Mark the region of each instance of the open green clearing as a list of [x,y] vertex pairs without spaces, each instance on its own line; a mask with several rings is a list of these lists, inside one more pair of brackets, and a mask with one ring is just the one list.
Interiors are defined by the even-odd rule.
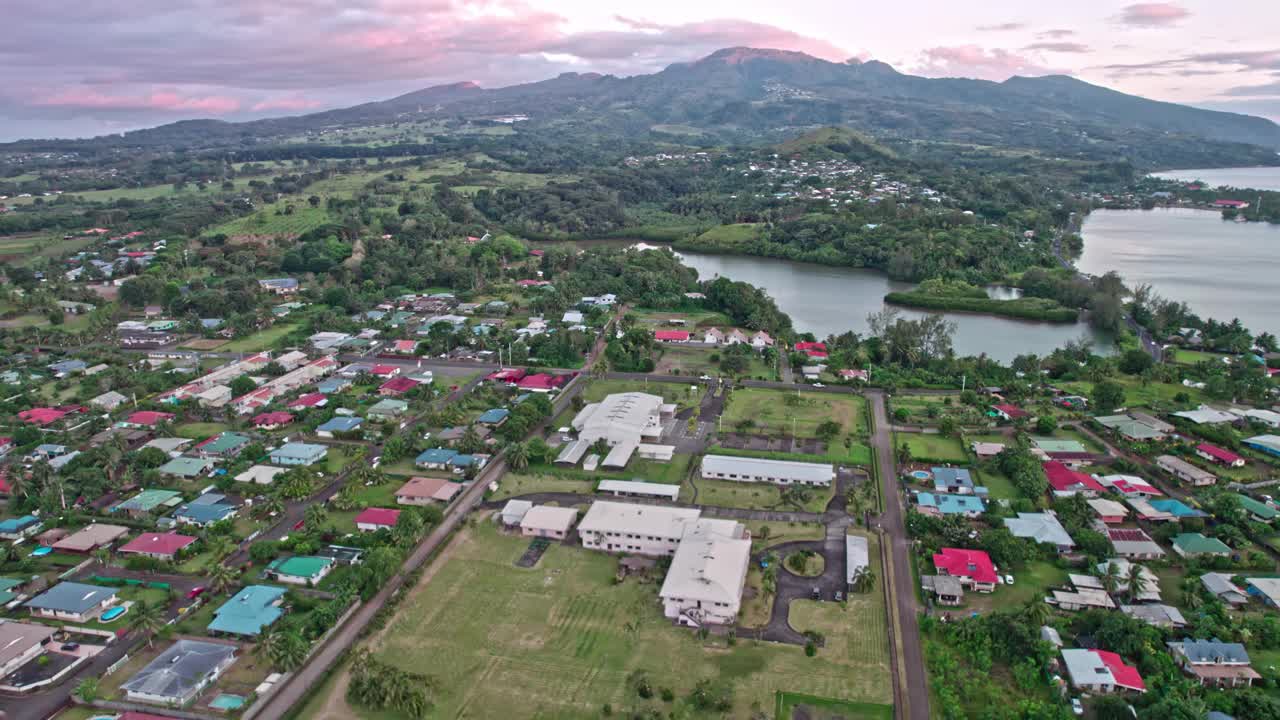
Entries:
[[751,423],[746,431],[755,434],[783,434],[806,438],[816,437],[817,428],[823,421],[832,420],[840,424],[842,434],[853,434],[864,438],[867,433],[867,407],[865,399],[859,395],[797,392],[752,388],[742,388],[731,391],[722,419],[725,431],[736,430],[740,424]]
[[833,488],[803,488],[808,494],[808,498],[798,508],[794,505],[784,505],[782,501],[782,487],[766,483],[751,483],[697,478],[696,483],[696,496],[693,484],[687,483],[682,486],[679,501],[684,502],[733,508],[777,510],[797,510],[816,513],[822,512],[833,495]]
[[235,339],[218,349],[222,352],[257,352],[271,348],[280,340],[299,328],[300,324],[293,322],[278,322],[269,327],[247,336]]
[[[660,346],[661,357],[656,363],[654,372],[658,374],[697,377],[704,375],[715,377],[727,375],[721,368],[718,358],[721,351],[714,348],[672,344]],[[772,380],[776,379],[776,373],[773,366],[768,363],[757,353],[751,353],[745,370],[732,376]]]
[[1222,358],[1229,357],[1223,354],[1178,348],[1173,351],[1173,362],[1180,364],[1194,365],[1202,362],[1217,363],[1222,363]]
[[1000,574],[1014,574],[1016,583],[1011,586],[1003,584],[997,585],[994,593],[989,594],[966,592],[962,608],[977,612],[989,612],[998,609],[1016,609],[1021,608],[1032,602],[1041,602],[1049,587],[1067,584],[1067,572],[1048,562],[1038,561],[1029,563],[1020,570],[1000,568]]
[[[617,560],[607,555],[553,544],[534,569],[517,569],[513,563],[529,544],[524,538],[501,535],[488,522],[455,539],[452,555],[429,582],[412,591],[374,650],[383,661],[433,676],[440,688],[433,717],[598,718],[606,702],[618,710],[640,702],[627,687],[627,677],[636,670],[645,670],[654,688],[672,688],[679,708],[697,681],[706,679],[727,684],[733,691],[733,717],[746,717],[753,708],[773,708],[778,690],[872,703],[892,702],[881,592],[855,597],[845,610],[835,603],[793,605],[792,624],[827,633],[827,646],[808,659],[800,647],[741,640],[731,647],[718,637],[702,641],[691,631],[675,628],[658,612],[655,583],[613,583]],[[664,713],[673,708],[656,699],[647,702]],[[374,720],[379,716],[356,709],[359,717]]]
[[778,694],[777,706],[774,717],[779,720],[789,720],[794,717],[803,717],[809,720],[891,720],[894,716],[894,709],[892,705],[847,702],[793,693],[782,692]]
[[[1177,384],[1157,383],[1142,384],[1141,379],[1127,376],[1119,376],[1111,379],[1123,386],[1125,391],[1126,405],[1131,408],[1136,407],[1158,407],[1176,404],[1174,398],[1185,393],[1189,400],[1187,405],[1193,406],[1204,401],[1205,396],[1202,390]],[[1062,382],[1059,387],[1068,392],[1088,397],[1092,394],[1093,383],[1086,381]]]
[[498,500],[535,493],[553,492],[558,493],[580,493],[588,496],[594,492],[595,481],[586,479],[539,473],[533,474],[524,474],[506,473],[499,482],[498,490],[488,495],[489,499]]
[[692,381],[688,384],[680,383],[650,382],[627,380],[593,380],[582,392],[581,396],[585,402],[598,402],[611,394],[631,392],[643,392],[663,397],[665,402],[678,404],[682,409],[696,405],[702,397],[703,387],[696,381]]
[[912,458],[918,461],[956,462],[967,462],[968,456],[964,447],[957,438],[935,434],[907,433],[894,433],[894,448],[900,448],[904,443],[909,447]]
[[186,423],[175,426],[174,431],[175,435],[179,437],[195,440],[201,440],[217,434],[231,429],[230,426],[224,423],[209,422],[207,423]]
[[976,485],[985,486],[988,490],[990,498],[997,499],[1018,499],[1020,495],[1007,476],[995,468],[993,463],[988,467],[972,471]]

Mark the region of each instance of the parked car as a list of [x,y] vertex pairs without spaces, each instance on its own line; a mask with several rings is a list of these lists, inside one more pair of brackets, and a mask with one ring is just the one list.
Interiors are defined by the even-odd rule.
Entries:
[[814,383],[813,383],[812,387],[817,388],[825,388],[824,384],[820,382],[816,382]]
[[1010,574],[1004,575],[1004,580],[1005,584],[1010,585],[1014,585],[1014,576]]
[[207,589],[203,586],[196,586],[185,595],[188,600],[192,600],[203,594]]
[[1082,704],[1079,698],[1072,698],[1071,703],[1072,711],[1074,715],[1080,716],[1084,714],[1084,709]]

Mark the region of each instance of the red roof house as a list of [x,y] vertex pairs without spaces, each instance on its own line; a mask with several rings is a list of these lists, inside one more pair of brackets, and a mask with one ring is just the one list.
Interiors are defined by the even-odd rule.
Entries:
[[393,509],[375,508],[367,508],[355,517],[357,528],[361,531],[374,531],[385,528],[391,528],[395,526],[401,511]]
[[418,346],[418,341],[409,339],[394,340],[389,351],[393,354],[398,355],[411,356],[415,354]]
[[42,426],[47,426],[60,420],[69,413],[61,409],[53,408],[32,408],[27,410],[19,412],[17,417],[24,423]]
[[1233,467],[1243,467],[1246,463],[1244,458],[1232,452],[1208,443],[1202,443],[1196,446],[1195,451],[1198,456],[1215,463],[1222,465]]
[[411,379],[406,377],[397,377],[389,380],[381,385],[378,390],[379,394],[386,397],[397,397],[406,393],[415,388],[418,383]]
[[161,422],[166,422],[172,420],[175,416],[174,414],[154,411],[138,411],[131,414],[119,424],[123,426],[140,427],[152,427]]
[[1117,653],[1101,650],[1093,650],[1105,666],[1110,670],[1115,681],[1115,685],[1122,688],[1145,693],[1145,683],[1139,672],[1135,667],[1127,665]]
[[1213,202],[1213,207],[1223,208],[1246,209],[1250,206],[1250,202],[1227,199],[1218,199]]
[[400,374],[401,370],[398,366],[383,364],[376,364],[369,370],[370,374],[379,377],[392,377]]
[[526,370],[519,368],[503,368],[488,375],[486,379],[496,382],[509,383],[515,383],[526,376]]
[[195,542],[198,538],[174,533],[164,533],[148,532],[140,535],[120,548],[119,553],[140,555],[162,559],[171,559],[179,552]]
[[802,341],[794,343],[794,350],[801,352],[817,351],[821,352],[825,352],[828,350],[824,342],[812,342]]
[[1079,493],[1088,496],[1095,496],[1105,491],[1101,484],[1090,475],[1072,470],[1062,463],[1057,461],[1043,462],[1043,468],[1055,496],[1064,497]]
[[10,437],[0,437],[0,455],[6,454],[14,448],[14,440]]
[[951,548],[944,548],[932,558],[938,573],[962,579],[962,583],[982,592],[992,592],[997,581],[997,575],[990,557],[985,551]]
[[1006,404],[992,405],[992,410],[1003,419],[1011,422],[1020,419],[1029,417],[1030,413],[1013,405]]
[[868,371],[864,369],[840,369],[837,374],[841,379],[850,380],[869,381],[869,376]]
[[257,414],[251,421],[254,426],[262,429],[269,430],[291,423],[294,419],[293,415],[287,412],[280,411]]
[[288,407],[292,409],[303,409],[308,408],[321,407],[326,404],[328,399],[325,394],[316,392],[302,395],[290,403]]
[[566,385],[574,376],[573,374],[555,375],[544,373],[540,373],[532,375],[528,375],[519,380],[516,384],[518,388],[533,392],[550,392]]
[[657,330],[654,334],[655,340],[661,342],[688,342],[690,338],[690,332],[681,330]]

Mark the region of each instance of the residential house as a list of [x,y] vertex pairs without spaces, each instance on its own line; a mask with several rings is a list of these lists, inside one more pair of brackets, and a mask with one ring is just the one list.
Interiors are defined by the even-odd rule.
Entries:
[[1073,687],[1079,690],[1099,694],[1106,694],[1118,691],[1145,692],[1145,684],[1137,668],[1125,664],[1120,656],[1109,651],[1086,649],[1062,649],[1061,654]]
[[504,408],[492,408],[487,410],[476,419],[476,423],[494,427],[498,427],[505,423],[510,415],[510,411]]
[[40,520],[34,516],[29,514],[23,516],[5,519],[0,522],[0,539],[9,540],[20,540],[39,532],[43,526]]
[[158,472],[163,476],[176,477],[183,480],[191,480],[206,474],[213,468],[214,463],[211,459],[182,456],[170,460],[158,468]]
[[529,392],[548,393],[558,390],[568,384],[576,374],[553,375],[545,373],[539,373],[525,376],[515,383],[518,388]]
[[1107,524],[1119,524],[1125,521],[1130,511],[1121,503],[1106,498],[1095,498],[1087,501],[1088,504],[1102,523]]
[[725,342],[725,335],[720,329],[713,327],[707,329],[704,333],[702,341],[705,344],[719,345]]
[[1142,529],[1132,528],[1108,528],[1106,533],[1116,555],[1122,558],[1130,559],[1151,560],[1158,559],[1164,556],[1164,550],[1148,535]]
[[1095,480],[1103,487],[1114,491],[1128,498],[1147,498],[1158,497],[1164,494],[1160,490],[1142,478],[1129,475],[1114,474],[1110,475],[1095,476]]
[[181,494],[175,491],[162,489],[145,489],[134,496],[114,506],[111,512],[123,512],[136,519],[140,519],[160,509],[174,507],[182,503]]
[[1274,608],[1280,607],[1280,578],[1262,577],[1246,578],[1248,596],[1261,598],[1264,605]]
[[917,510],[921,513],[934,516],[957,515],[973,518],[980,516],[986,509],[985,504],[981,497],[975,495],[937,494],[925,492],[921,492],[916,495]]
[[272,464],[280,466],[289,466],[310,465],[324,460],[327,455],[328,447],[320,444],[295,442],[289,442],[269,452],[269,459]]
[[52,547],[55,551],[76,554],[88,554],[100,548],[107,548],[129,532],[129,528],[116,525],[101,523],[93,523],[53,543]]
[[159,450],[172,458],[180,455],[184,447],[192,442],[190,439],[182,438],[156,438],[145,443],[142,447],[143,449],[152,448]]
[[1280,436],[1274,435],[1257,435],[1244,440],[1244,444],[1254,449],[1271,455],[1280,456]]
[[1242,509],[1246,511],[1252,520],[1261,523],[1269,523],[1276,519],[1280,512],[1270,504],[1263,502],[1241,493],[1232,494],[1238,501]]
[[535,505],[526,512],[520,523],[521,533],[527,537],[537,537],[561,540],[567,538],[577,517],[578,512],[576,508],[570,507],[560,507],[545,505]]
[[933,478],[934,493],[974,494],[975,487],[969,469],[948,467],[933,467],[930,471]]
[[399,397],[407,393],[417,387],[418,383],[407,377],[395,377],[380,385],[378,389],[378,394],[384,397]]
[[129,400],[126,396],[113,390],[99,395],[90,400],[89,404],[101,409],[108,411],[114,411]]
[[355,519],[357,529],[362,532],[372,532],[383,529],[391,529],[395,527],[401,512],[400,510],[380,508],[366,508],[357,515]]
[[953,548],[943,548],[940,552],[933,555],[933,561],[938,574],[958,578],[966,590],[988,593],[993,592],[998,581],[994,566],[988,554],[984,551]]
[[426,469],[437,470],[443,470],[448,468],[449,461],[459,455],[458,451],[447,448],[433,448],[425,451],[418,455],[415,461],[415,466]]
[[[1133,600],[1141,602],[1156,602],[1162,600],[1162,595],[1157,575],[1145,566],[1133,564],[1129,560],[1121,558],[1111,558],[1095,566],[1096,570],[1102,578],[1113,572],[1118,581],[1114,591],[1124,594],[1130,595]],[[1138,567],[1139,585],[1131,595],[1129,591],[1129,579],[1133,567]]]
[[332,558],[311,556],[294,556],[287,558],[274,560],[267,566],[266,574],[278,581],[289,584],[313,586],[319,583],[334,567],[335,562]]
[[5,677],[44,653],[57,628],[41,624],[7,621],[0,624],[0,677]]
[[1016,518],[1005,518],[1003,522],[1015,537],[1030,539],[1038,543],[1052,545],[1060,553],[1070,552],[1075,543],[1052,511],[1036,513],[1018,513]]
[[171,532],[147,532],[141,534],[118,549],[118,553],[124,555],[136,555],[166,561],[172,561],[187,548],[196,542],[198,538]]
[[174,521],[182,525],[191,525],[199,527],[207,527],[221,521],[234,517],[238,511],[238,507],[230,502],[225,495],[215,492],[210,492],[202,495],[188,503],[179,507],[173,515]]
[[654,333],[654,340],[661,343],[687,343],[691,341],[691,332],[682,330],[656,330]]
[[277,295],[287,295],[297,293],[300,287],[298,280],[294,278],[275,278],[259,280],[259,285],[262,290]]
[[1106,490],[1098,481],[1088,474],[1072,470],[1059,461],[1050,461],[1042,464],[1054,497],[1068,497],[1073,495],[1080,494],[1088,498],[1096,497]]
[[407,402],[391,398],[384,398],[367,409],[366,414],[370,420],[385,422],[394,420],[400,417],[407,411],[409,406]]
[[198,640],[180,639],[161,653],[140,671],[120,686],[126,700],[172,707],[182,707],[194,701],[204,689],[216,681],[236,660],[236,646]]
[[1252,668],[1249,656],[1242,643],[1227,643],[1216,639],[1208,640],[1187,639],[1168,643],[1167,645],[1180,667],[1204,686],[1223,688],[1250,687],[1255,680],[1260,680],[1262,676]]
[[175,418],[175,414],[155,411],[136,411],[127,416],[126,418],[117,423],[117,426],[127,428],[148,429],[152,429],[163,423],[170,422]]
[[255,428],[265,431],[272,431],[289,424],[293,422],[294,416],[290,413],[282,411],[276,411],[259,414],[253,417],[251,422]]
[[194,451],[202,458],[220,458],[224,459],[234,457],[251,442],[251,437],[238,433],[226,431],[209,438],[196,445]]
[[1168,629],[1181,629],[1187,626],[1187,620],[1176,607],[1160,603],[1149,603],[1138,605],[1121,605],[1120,609],[1122,613],[1156,627]]
[[334,438],[340,434],[354,432],[358,430],[364,421],[364,419],[359,417],[350,417],[336,416],[317,427],[316,431],[316,435],[323,438]]
[[1030,413],[1013,405],[1007,404],[998,404],[992,406],[992,413],[1001,420],[1007,422],[1012,422],[1030,417]]
[[269,485],[274,481],[275,477],[287,471],[286,468],[268,465],[259,465],[255,464],[247,470],[236,475],[235,480],[242,483],[249,483],[263,485]]
[[1230,557],[1231,549],[1218,539],[1207,537],[1200,532],[1194,533],[1183,533],[1174,537],[1172,541],[1173,551],[1184,558],[1190,558],[1210,556],[1215,557]]
[[518,528],[523,519],[524,515],[533,507],[533,502],[525,500],[509,500],[503,507],[499,514],[500,521],[505,528],[509,529]]
[[1201,443],[1196,446],[1195,451],[1196,455],[1215,464],[1222,465],[1228,467],[1243,467],[1246,463],[1244,458],[1230,451],[1209,443]]
[[1233,424],[1239,422],[1241,418],[1234,413],[1213,408],[1202,404],[1197,410],[1185,411],[1172,413],[1173,416],[1188,420],[1197,425],[1204,424],[1212,425],[1221,424]]
[[263,585],[247,585],[215,610],[213,621],[206,627],[210,632],[252,638],[260,637],[263,631],[270,626],[285,613],[282,606],[286,591],[282,588]]
[[1209,572],[1201,575],[1200,582],[1205,590],[1227,604],[1236,607],[1248,605],[1249,597],[1245,590],[1237,586],[1232,579],[1232,574],[1219,572]]
[[774,341],[772,337],[763,331],[757,331],[751,338],[751,344],[754,349],[758,351],[761,351],[768,347],[774,347]]
[[61,582],[23,604],[34,617],[78,623],[83,623],[94,618],[118,601],[116,589],[74,582]]
[[442,479],[421,477],[414,477],[407,481],[397,490],[395,495],[397,504],[421,506],[436,503],[448,503],[461,491],[463,486],[457,483]]
[[922,590],[934,594],[937,604],[947,606],[957,606],[963,603],[964,588],[960,578],[944,575],[923,575],[921,578]]

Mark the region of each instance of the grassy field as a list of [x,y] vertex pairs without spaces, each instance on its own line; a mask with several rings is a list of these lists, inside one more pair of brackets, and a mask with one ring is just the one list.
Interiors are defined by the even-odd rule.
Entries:
[[[754,552],[780,543],[807,540],[820,540],[825,538],[825,527],[819,523],[779,522],[766,521],[748,521],[744,522],[752,535]],[[767,527],[768,531],[763,530]]]
[[230,426],[224,423],[208,422],[210,423],[186,423],[175,426],[174,431],[175,435],[179,437],[195,440],[201,440],[224,431],[230,430]]
[[[674,627],[657,612],[654,583],[612,583],[617,561],[606,555],[553,544],[534,569],[517,569],[513,564],[529,543],[522,538],[500,535],[488,522],[462,534],[433,578],[410,593],[374,649],[382,660],[433,676],[439,687],[435,717],[598,718],[605,703],[625,709],[640,701],[627,688],[627,677],[639,669],[647,673],[654,688],[671,688],[678,709],[699,679],[722,683],[733,691],[733,717],[746,717],[752,709],[773,707],[778,690],[873,703],[891,702],[880,592],[852,601],[847,610],[835,604],[793,608],[793,623],[827,632],[827,646],[813,658],[806,658],[801,647],[742,641],[731,647],[722,639],[699,640],[694,633]],[[322,691],[299,717],[313,717],[328,694]],[[674,708],[656,699],[647,702],[664,712]],[[378,716],[357,710],[358,716],[371,720]]]
[[683,409],[697,404],[701,399],[703,387],[695,381],[689,384],[635,381],[627,380],[594,380],[581,392],[585,402],[600,402],[606,395],[629,392],[643,392],[663,397],[666,402],[675,403]]
[[803,717],[812,720],[891,720],[894,716],[894,709],[892,705],[847,702],[794,693],[783,692],[778,694],[777,704],[774,717],[778,720],[788,720],[793,717]]
[[223,352],[256,352],[269,349],[278,341],[300,327],[299,323],[291,322],[279,322],[256,333],[232,340],[218,349]]
[[[657,361],[654,372],[660,374],[699,377],[705,374],[715,377],[727,375],[722,369],[718,360],[712,360],[720,351],[713,348],[676,345],[662,345],[661,350],[661,358]],[[734,375],[735,377],[760,378],[773,381],[776,377],[776,373],[772,365],[765,362],[758,354],[752,353],[745,371]]]
[[998,609],[1019,609],[1031,602],[1041,601],[1048,587],[1065,584],[1067,580],[1067,572],[1047,562],[1038,561],[1027,564],[1023,569],[1016,571],[1009,568],[1000,568],[1001,574],[1013,574],[1015,578],[1015,585],[997,585],[995,592],[990,594],[966,592],[963,608],[977,612],[988,612]]
[[989,497],[995,499],[1017,499],[1020,495],[1009,478],[994,467],[973,471],[974,479],[976,485],[988,487]]
[[[1117,376],[1114,380],[1124,387],[1127,407],[1149,407],[1174,404],[1174,397],[1184,393],[1189,397],[1189,405],[1195,405],[1202,402],[1206,399],[1202,390],[1177,384],[1153,383],[1143,386],[1140,379],[1126,376]],[[1091,396],[1093,383],[1085,381],[1060,383],[1059,387],[1065,391],[1087,397]]]
[[1173,351],[1173,363],[1193,365],[1203,362],[1216,363],[1222,363],[1222,358],[1230,357],[1222,354],[1178,348]]
[[949,417],[962,424],[969,425],[979,425],[987,423],[987,419],[980,409],[976,407],[960,404],[960,393],[949,393],[944,395],[940,394],[918,395],[895,395],[891,400],[891,410],[896,416],[897,410],[906,410],[910,417],[904,422],[915,425],[936,425],[945,417]]
[[749,432],[769,434],[793,434],[797,437],[815,438],[818,425],[827,420],[834,420],[842,426],[842,433],[865,437],[868,429],[865,399],[857,395],[814,393],[792,393],[788,391],[751,388],[741,388],[732,391],[723,414],[723,425],[726,431],[736,429],[739,423],[750,420],[754,424]]
[[894,447],[899,448],[905,442],[910,449],[913,458],[917,459],[946,462],[966,462],[968,457],[964,447],[957,438],[933,434],[905,433],[894,433]]
[[780,486],[764,483],[748,483],[723,480],[711,480],[699,478],[696,481],[696,498],[693,485],[687,483],[681,487],[680,501],[685,502],[734,508],[755,509],[776,509],[801,510],[809,512],[822,512],[834,493],[832,488],[810,488],[810,499],[799,508],[781,503],[782,490]]
[[507,473],[499,482],[499,489],[490,495],[489,499],[498,500],[534,493],[553,492],[582,493],[588,495],[594,492],[595,482],[591,480],[545,474],[523,474]]
[[60,236],[30,233],[0,237],[0,257],[12,257],[11,261],[21,265],[43,257],[53,257],[81,250],[100,240],[97,236],[78,236],[66,239]]
[[709,243],[723,247],[729,247],[743,244],[751,241],[759,237],[761,230],[761,225],[752,223],[743,223],[718,226],[706,231],[696,239],[698,243]]
[[[710,311],[684,312],[667,311],[645,308],[638,308],[630,313],[636,316],[638,325],[655,328],[675,328],[693,330],[697,328],[719,327],[723,330],[732,326],[731,320],[722,313]],[[674,319],[683,320],[683,324],[676,324],[669,322]]]
[[[205,235],[224,234],[229,236],[250,235],[272,235],[295,236],[320,226],[331,220],[328,210],[322,206],[314,208],[307,204],[304,199],[289,198],[265,205],[260,209],[248,215],[227,222],[209,229]],[[287,205],[293,205],[294,209],[292,214],[284,214],[284,210]]]

